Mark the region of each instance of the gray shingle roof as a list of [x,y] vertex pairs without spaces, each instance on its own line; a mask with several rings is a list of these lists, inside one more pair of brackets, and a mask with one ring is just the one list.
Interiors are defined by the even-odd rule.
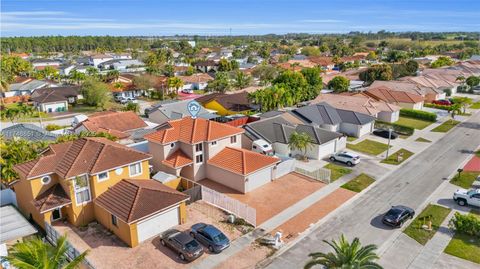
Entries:
[[[160,111],[163,114],[168,118],[172,120],[175,119],[180,119],[186,116],[190,116],[190,113],[188,111],[187,104],[192,100],[183,100],[183,101],[164,103],[160,103],[151,107],[149,110],[148,114],[152,114],[156,111]],[[205,108],[201,107],[197,117],[208,119],[217,117],[217,115],[212,115],[212,113],[208,112]]]
[[294,114],[303,120],[308,123],[312,123],[320,125],[325,124],[332,125],[336,125],[342,123],[348,123],[358,125],[362,125],[366,124],[375,120],[375,118],[366,114],[361,113],[353,111],[341,109],[337,109],[333,107],[325,102],[322,102],[317,104],[303,107],[293,110]]
[[33,141],[52,140],[56,139],[57,135],[47,131],[42,128],[32,124],[25,123],[21,123],[8,127],[4,129],[0,132],[6,139],[12,139],[15,137],[21,138],[27,140]]

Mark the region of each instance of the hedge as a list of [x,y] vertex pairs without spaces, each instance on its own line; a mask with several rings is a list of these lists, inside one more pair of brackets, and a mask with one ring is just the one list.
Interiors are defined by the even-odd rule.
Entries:
[[435,113],[418,110],[412,109],[401,109],[400,111],[400,115],[403,116],[418,119],[430,121],[435,123],[437,116]]
[[415,129],[410,127],[394,123],[390,123],[376,120],[378,121],[375,122],[375,128],[380,129],[386,129],[391,128],[397,133],[403,135],[410,136],[414,134]]
[[426,103],[425,102],[424,107],[434,108],[444,110],[451,111],[453,108],[453,106],[433,104],[431,103]]
[[449,221],[450,226],[454,228],[457,232],[459,232],[472,236],[480,238],[480,219],[476,217],[472,214],[468,214],[464,215],[457,212],[456,211],[453,218]]

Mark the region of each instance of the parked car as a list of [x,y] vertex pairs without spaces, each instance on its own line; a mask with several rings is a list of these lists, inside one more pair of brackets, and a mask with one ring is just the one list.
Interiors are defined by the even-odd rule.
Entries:
[[192,226],[190,234],[193,237],[205,246],[206,246],[211,253],[218,253],[222,251],[230,246],[230,242],[226,235],[214,226],[203,223],[197,223]]
[[193,90],[191,89],[182,89],[182,91],[180,92],[188,94],[193,94]]
[[452,105],[452,102],[448,100],[434,100],[432,103],[434,104],[448,106]]
[[168,247],[174,251],[178,253],[180,259],[184,261],[192,261],[203,255],[204,251],[203,248],[198,241],[191,237],[188,233],[184,232],[180,232],[179,230],[174,229],[170,229],[161,234],[160,239],[161,244]]
[[[389,136],[389,130],[383,129],[378,129],[373,131],[373,134],[380,137],[387,138],[388,140]],[[390,138],[393,139],[394,139],[398,138],[398,134],[396,132],[392,131],[391,132]]]
[[415,214],[414,210],[408,207],[400,205],[396,206],[394,206],[383,216],[382,221],[384,224],[395,227],[401,227],[405,221],[406,222],[409,219],[413,218]]
[[468,190],[464,189],[459,189],[454,193],[453,197],[454,201],[455,201],[461,206],[465,206],[470,205],[480,207],[480,189],[472,189]]
[[344,163],[348,165],[348,166],[352,166],[358,164],[360,161],[360,156],[350,152],[344,151],[342,152],[338,152],[330,156],[330,160],[333,162],[336,161]]
[[476,189],[480,189],[480,175],[478,176],[477,176],[476,180],[473,182],[472,187],[472,188]]

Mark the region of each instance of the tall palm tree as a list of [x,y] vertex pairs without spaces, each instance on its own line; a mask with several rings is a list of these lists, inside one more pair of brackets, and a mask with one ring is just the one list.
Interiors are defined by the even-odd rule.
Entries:
[[27,241],[16,243],[9,252],[7,259],[12,266],[22,269],[68,269],[79,268],[81,263],[84,261],[88,251],[84,252],[69,262],[67,259],[66,253],[68,249],[66,238],[66,236],[60,236],[56,242],[56,247],[44,242],[39,238],[32,239]]
[[183,88],[184,83],[183,82],[180,78],[176,77],[169,77],[167,81],[168,88],[170,89],[174,88],[178,93],[178,91],[182,86]]
[[250,76],[246,74],[241,71],[237,71],[235,74],[234,78],[234,82],[233,84],[236,89],[242,89],[250,85],[250,84],[252,80],[251,76]]
[[358,238],[354,238],[351,244],[346,239],[343,234],[338,242],[334,240],[330,241],[322,240],[334,249],[334,252],[325,253],[317,252],[309,254],[310,259],[304,267],[305,269],[309,269],[316,265],[322,265],[327,268],[333,269],[337,268],[340,269],[383,269],[380,265],[374,262],[379,258],[375,251],[378,247],[375,245],[369,245],[362,247]]
[[290,135],[288,145],[291,150],[299,150],[303,152],[303,159],[306,160],[306,152],[309,147],[311,147],[313,142],[310,136],[306,133],[302,132],[303,133],[294,132]]

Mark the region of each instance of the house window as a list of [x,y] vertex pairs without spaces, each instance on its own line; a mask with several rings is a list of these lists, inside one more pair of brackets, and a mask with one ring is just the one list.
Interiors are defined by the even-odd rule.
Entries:
[[235,136],[233,136],[229,139],[231,140],[231,144],[233,144],[237,142],[237,137]]
[[97,175],[98,177],[98,182],[101,182],[107,180],[109,178],[109,174],[108,171],[106,172],[104,172]]
[[136,176],[142,174],[142,168],[141,163],[136,163],[129,166],[129,175],[132,176]]
[[197,152],[201,152],[203,149],[203,144],[201,143],[197,144],[195,146],[195,151]]
[[46,185],[50,183],[51,181],[51,177],[49,176],[45,176],[41,178],[41,181],[42,185]]
[[117,217],[113,215],[111,215],[111,219],[112,225],[113,225],[117,227],[118,227],[118,224]]
[[170,146],[172,149],[175,145],[175,143],[171,143]]
[[202,163],[203,161],[203,154],[199,154],[201,155],[197,155],[196,158],[196,163]]
[[216,146],[217,145],[217,141],[215,141],[211,142],[212,147],[213,146]]
[[90,189],[89,186],[88,177],[85,175],[77,177],[74,180],[74,188],[76,201],[77,205],[89,202],[91,201]]

